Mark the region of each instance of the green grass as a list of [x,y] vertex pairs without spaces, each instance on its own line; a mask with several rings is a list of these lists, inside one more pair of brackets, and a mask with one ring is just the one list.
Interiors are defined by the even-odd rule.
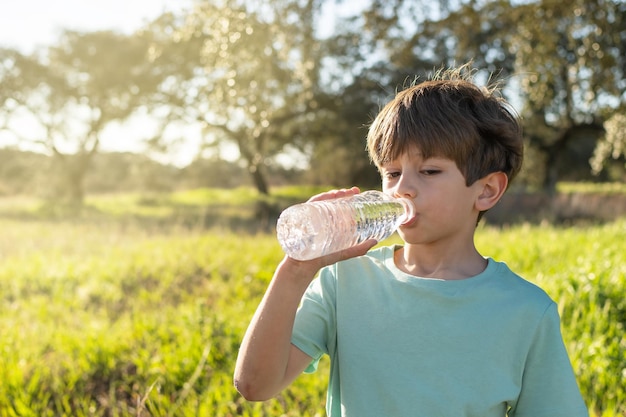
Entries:
[[[199,190],[158,196],[102,196],[88,200],[88,208],[75,219],[51,217],[31,203],[0,203],[0,298],[0,416],[323,416],[328,363],[317,374],[305,375],[276,399],[262,403],[246,403],[232,387],[232,372],[239,342],[282,254],[271,230],[266,232],[251,227],[234,232],[219,221],[206,228],[206,219],[217,206],[234,219],[252,216],[259,198],[253,191],[243,189],[226,191]],[[508,263],[512,269],[544,288],[559,303],[565,340],[583,393],[593,415],[617,416],[626,414],[626,341],[623,334],[626,323],[626,257],[624,250],[626,219],[602,225],[559,228],[548,225],[521,225],[502,229],[480,226],[476,242],[483,253]],[[303,199],[321,190],[285,189],[265,201],[277,207]]]
[[557,184],[557,191],[563,193],[584,193],[607,194],[626,194],[626,184],[622,182],[601,183],[581,182],[562,182]]

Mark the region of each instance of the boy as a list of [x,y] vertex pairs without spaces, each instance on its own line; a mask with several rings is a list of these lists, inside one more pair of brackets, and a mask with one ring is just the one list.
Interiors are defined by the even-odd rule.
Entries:
[[[371,240],[341,252],[309,261],[298,261],[287,257],[280,263],[243,339],[235,371],[235,386],[248,400],[265,400],[276,395],[304,371],[313,372],[322,354],[331,355],[331,369],[327,400],[327,414],[332,417],[481,416],[588,416],[588,411],[582,399],[561,336],[557,305],[540,289],[514,274],[505,264],[482,256],[474,246],[474,230],[483,213],[495,205],[520,169],[524,154],[519,120],[495,91],[473,85],[467,66],[438,73],[433,79],[400,92],[376,117],[367,135],[368,152],[381,173],[383,192],[413,199],[418,215],[397,231],[405,244],[369,250],[377,243]],[[357,188],[322,193],[310,200],[334,198],[359,193]]]

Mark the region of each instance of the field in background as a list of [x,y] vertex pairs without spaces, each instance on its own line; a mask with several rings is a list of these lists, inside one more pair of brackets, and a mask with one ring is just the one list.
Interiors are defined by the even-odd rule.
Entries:
[[[86,209],[69,218],[63,211],[25,199],[0,200],[0,298],[0,416],[323,416],[327,362],[317,374],[303,376],[277,399],[263,403],[245,403],[232,387],[232,371],[241,336],[282,254],[272,232],[273,218],[281,208],[322,190],[282,189],[270,198],[260,198],[250,190],[199,190],[168,195],[102,196],[88,200]],[[476,242],[484,254],[506,261],[512,269],[544,288],[559,303],[564,335],[585,398],[594,415],[615,416],[626,414],[626,342],[623,329],[626,324],[626,256],[624,249],[626,218],[604,223],[573,227],[523,224],[502,228],[480,225]],[[260,223],[251,217],[256,213],[268,215]]]

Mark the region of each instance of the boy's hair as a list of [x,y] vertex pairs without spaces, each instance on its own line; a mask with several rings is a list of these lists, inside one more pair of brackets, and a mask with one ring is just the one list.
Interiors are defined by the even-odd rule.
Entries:
[[440,70],[428,81],[413,85],[402,91],[382,109],[370,127],[367,138],[367,148],[371,159],[379,169],[385,162],[392,161],[415,145],[424,158],[441,157],[453,160],[464,176],[468,186],[492,172],[505,172],[510,183],[520,170],[523,159],[523,147],[522,130],[517,114],[499,94],[496,86],[480,87],[472,81],[472,72],[467,64],[456,69]]

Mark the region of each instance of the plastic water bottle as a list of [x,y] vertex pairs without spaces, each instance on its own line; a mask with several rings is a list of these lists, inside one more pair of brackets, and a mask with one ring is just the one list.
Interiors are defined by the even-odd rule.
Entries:
[[366,191],[354,196],[297,204],[286,209],[279,217],[277,224],[277,234],[278,240],[287,255],[298,260],[309,260],[351,247],[371,238],[380,241],[390,236],[401,225],[413,219],[415,212],[415,206],[411,200],[404,198],[396,198],[378,191]]

